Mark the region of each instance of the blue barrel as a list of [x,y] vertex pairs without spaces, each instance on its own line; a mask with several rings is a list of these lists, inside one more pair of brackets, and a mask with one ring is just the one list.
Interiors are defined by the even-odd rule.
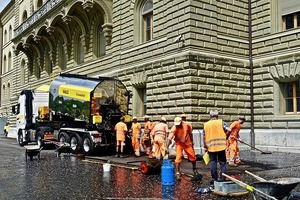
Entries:
[[175,181],[174,172],[174,167],[170,160],[168,159],[164,159],[163,162],[161,169],[162,185],[174,185]]

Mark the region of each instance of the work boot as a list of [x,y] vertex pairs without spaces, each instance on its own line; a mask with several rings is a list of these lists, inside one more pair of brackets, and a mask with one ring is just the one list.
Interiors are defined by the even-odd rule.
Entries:
[[234,167],[238,166],[239,165],[231,162],[229,163],[228,164],[228,165]]
[[122,154],[121,153],[120,158],[124,158],[124,155]]
[[116,158],[119,157],[119,154],[116,154],[115,156]]
[[177,181],[181,181],[180,174],[181,173],[177,172],[176,173],[175,177]]
[[194,175],[198,175],[199,174],[197,170],[196,171],[196,167],[194,167],[193,170]]

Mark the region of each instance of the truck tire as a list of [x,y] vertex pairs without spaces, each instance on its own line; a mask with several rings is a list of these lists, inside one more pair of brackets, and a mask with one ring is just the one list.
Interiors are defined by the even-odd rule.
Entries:
[[91,155],[92,151],[93,153],[94,147],[93,141],[90,135],[89,134],[85,134],[83,137],[82,150],[83,150],[85,155]]
[[289,196],[287,199],[288,200],[300,200],[300,192],[297,192],[293,193],[290,195]]
[[44,141],[43,140],[44,136],[42,131],[38,131],[36,139],[37,144],[39,147],[40,148],[44,147]]
[[19,130],[18,133],[18,142],[21,147],[22,147],[28,143],[24,142],[23,141],[23,137],[22,130]]
[[60,143],[69,143],[70,145],[70,136],[66,134],[68,133],[63,132],[62,131],[59,135],[58,139]]
[[71,149],[71,153],[75,154],[79,152],[81,147],[82,147],[82,138],[76,133],[72,133],[70,137],[70,143]]

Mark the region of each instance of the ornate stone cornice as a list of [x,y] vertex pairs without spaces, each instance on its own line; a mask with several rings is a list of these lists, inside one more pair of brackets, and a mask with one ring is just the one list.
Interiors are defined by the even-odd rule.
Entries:
[[272,76],[275,80],[291,80],[297,77],[300,77],[300,62],[291,62],[293,63],[278,64],[280,65],[272,66],[270,68],[270,72]]
[[112,34],[112,29],[113,25],[110,23],[106,23],[102,25],[103,30],[105,38],[106,38],[106,44],[109,45],[111,44]]
[[85,0],[82,4],[83,8],[88,12],[91,10],[89,9],[92,9],[94,5],[95,4],[93,0]]
[[131,79],[131,82],[133,86],[135,86],[142,85],[147,83],[147,79],[148,77],[146,72],[137,72],[139,73],[134,73]]

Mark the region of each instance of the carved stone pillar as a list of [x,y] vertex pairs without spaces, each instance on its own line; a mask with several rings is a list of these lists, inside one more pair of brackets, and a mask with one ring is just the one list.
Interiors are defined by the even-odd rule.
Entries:
[[113,25],[110,23],[106,23],[102,25],[103,30],[105,38],[106,38],[106,44],[109,45],[111,44],[112,34],[112,29]]

